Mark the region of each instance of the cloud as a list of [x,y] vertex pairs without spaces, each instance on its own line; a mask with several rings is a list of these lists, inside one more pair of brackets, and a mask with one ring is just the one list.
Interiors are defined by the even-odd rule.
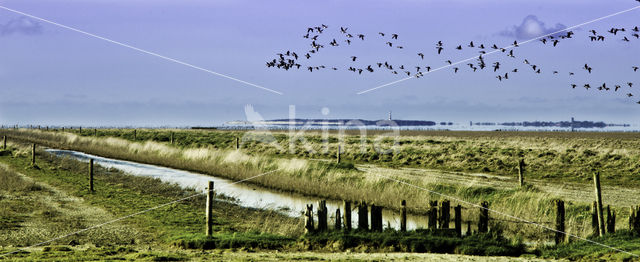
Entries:
[[544,22],[540,21],[535,15],[527,15],[523,20],[521,24],[517,26],[514,26],[499,33],[500,36],[510,37],[514,37],[519,40],[525,40],[534,38],[556,32],[560,31],[567,28],[565,25],[559,23],[552,27],[546,27]]
[[42,34],[42,26],[38,22],[28,18],[28,17],[23,16],[21,17],[9,20],[6,24],[0,24],[0,35],[22,34],[31,35]]

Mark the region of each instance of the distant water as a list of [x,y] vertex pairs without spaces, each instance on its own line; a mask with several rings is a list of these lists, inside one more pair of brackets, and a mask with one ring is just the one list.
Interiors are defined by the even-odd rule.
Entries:
[[[463,131],[533,131],[548,132],[552,131],[559,132],[567,132],[571,131],[571,127],[557,127],[517,126],[495,125],[480,125],[458,124],[454,123],[451,125],[442,125],[438,124],[433,126],[402,126],[398,127],[380,126],[361,126],[363,127],[347,126],[339,127],[334,125],[330,126],[321,126],[317,125],[311,126],[295,126],[296,130],[306,129],[311,130],[320,130],[324,128],[332,130],[345,128],[343,129],[355,130],[359,129],[376,130],[387,130],[395,128],[402,130],[440,130]],[[574,132],[640,132],[640,125],[629,125],[621,126],[613,126],[586,128],[575,128]],[[219,129],[253,129],[253,126],[249,125],[226,125],[217,127]],[[261,127],[262,129],[279,130],[288,130],[290,126],[284,125],[266,125]]]

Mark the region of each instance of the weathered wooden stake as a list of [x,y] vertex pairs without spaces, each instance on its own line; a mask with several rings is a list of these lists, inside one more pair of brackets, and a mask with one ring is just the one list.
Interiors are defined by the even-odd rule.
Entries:
[[307,206],[306,204],[305,219],[305,233],[310,233],[314,231],[315,229],[314,221],[313,216],[313,206],[312,204],[308,204]]
[[437,219],[438,215],[437,213],[438,201],[430,201],[430,206],[428,212],[428,229],[436,229],[437,227]]
[[607,213],[606,228],[607,233],[615,233],[615,222],[616,218],[615,211],[612,212],[610,207],[608,204],[606,208]]
[[518,171],[519,185],[521,188],[524,184],[524,180],[525,164],[524,159],[520,159],[518,167]]
[[137,131],[135,128],[133,131],[133,136],[134,136],[133,140],[137,140]]
[[94,128],[94,136],[98,137],[97,136],[97,129]]
[[369,229],[368,222],[368,209],[367,205],[365,201],[361,201],[358,205],[358,229],[361,230],[367,230]]
[[3,149],[5,149],[6,151],[7,145],[7,139],[6,135],[4,136],[3,137]]
[[629,224],[629,228],[635,235],[640,234],[640,206],[631,206],[630,211]]
[[556,212],[555,243],[557,245],[564,242],[565,240],[565,208],[564,201],[562,200],[556,200]]
[[341,155],[340,150],[341,149],[340,145],[338,145],[336,153],[337,163],[340,163],[341,159]]
[[605,230],[605,221],[603,213],[603,205],[602,201],[601,192],[600,179],[599,172],[595,172],[597,173],[594,173],[594,182],[596,198],[597,206],[598,223],[599,227],[599,232],[600,236],[602,236],[606,233]]
[[336,208],[335,219],[334,229],[339,231],[340,230],[342,229],[341,213],[339,207],[337,210]]
[[462,227],[461,223],[462,223],[461,209],[461,205],[458,205],[454,207],[454,211],[455,215],[454,219],[455,229],[458,236],[459,237],[463,236],[462,235]]
[[483,201],[481,204],[479,219],[478,226],[478,232],[483,233],[488,232],[489,211],[488,207],[489,205],[487,201]]
[[407,215],[406,200],[402,200],[401,203],[401,210],[400,227],[400,231],[405,232],[407,231]]
[[344,220],[343,218],[344,224],[344,228],[346,231],[350,231],[352,228],[352,216],[351,218],[352,211],[351,206],[351,202],[347,200],[345,200],[343,201],[344,209]]
[[89,190],[90,192],[94,192],[94,159],[90,159],[89,162],[89,186],[90,186]]
[[317,212],[318,220],[318,231],[326,231],[328,228],[327,219],[328,215],[328,211],[326,205],[326,200],[320,200],[319,203]]
[[629,226],[629,230],[633,232],[637,231],[636,230],[635,225],[635,216],[636,216],[635,212],[635,208],[636,207],[632,206],[630,208],[630,213],[628,221]]
[[447,229],[449,228],[450,220],[450,201],[448,200],[443,200],[441,203],[439,213],[439,227],[443,229]]
[[214,192],[214,182],[209,180],[208,185],[207,191],[206,210],[206,235],[211,237],[212,233],[213,218],[212,215],[213,206]]
[[80,125],[79,129],[79,133],[82,134],[82,128]]
[[370,208],[371,216],[371,231],[377,232],[381,232],[382,230],[383,225],[382,216],[382,208],[381,206],[371,205],[371,210]]
[[591,209],[591,213],[592,221],[591,219],[592,229],[592,235],[595,236],[600,236],[599,225],[598,221],[597,202],[595,201],[593,201]]
[[174,134],[175,133],[171,132],[170,137],[170,143],[173,144],[174,144]]
[[31,164],[34,165],[36,164],[36,144],[32,144],[32,159]]

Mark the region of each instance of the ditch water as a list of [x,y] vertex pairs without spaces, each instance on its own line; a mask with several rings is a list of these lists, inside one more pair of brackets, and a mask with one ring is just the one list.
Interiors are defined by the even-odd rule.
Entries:
[[[90,159],[94,159],[94,163],[106,168],[114,168],[131,175],[158,178],[163,181],[177,184],[184,188],[192,188],[200,192],[205,192],[209,181],[214,181],[214,188],[217,194],[222,194],[234,198],[236,204],[246,207],[274,210],[293,217],[301,217],[307,204],[314,204],[314,215],[317,210],[317,203],[321,198],[307,196],[268,189],[245,183],[236,183],[232,180],[175,169],[128,161],[107,158],[76,151],[53,149],[45,149],[50,153],[60,157],[67,157],[88,163]],[[393,228],[400,229],[400,213],[393,210],[383,209],[383,225],[387,228],[387,223]],[[427,228],[427,219],[425,215],[419,215],[407,214],[407,229]],[[340,208],[342,213],[344,213],[342,201],[327,200],[327,208],[330,216],[329,225],[333,224],[336,209]],[[355,208],[352,213],[352,227],[356,228],[358,219]],[[356,207],[353,203],[352,208]]]

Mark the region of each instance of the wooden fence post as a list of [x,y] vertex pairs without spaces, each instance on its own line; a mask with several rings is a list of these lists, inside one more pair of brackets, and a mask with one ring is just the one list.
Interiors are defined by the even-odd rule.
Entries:
[[629,227],[630,231],[632,231],[635,235],[640,234],[640,206],[631,206],[630,208]]
[[361,201],[358,206],[358,229],[361,230],[367,230],[369,229],[368,222],[368,209],[367,205],[365,201]]
[[133,136],[134,136],[133,140],[137,140],[137,131],[135,128],[133,131]]
[[629,230],[633,232],[637,231],[636,230],[635,225],[635,219],[636,213],[635,215],[635,210],[634,206],[631,206],[629,212],[630,210],[629,220],[628,218]]
[[461,225],[462,220],[461,211],[461,205],[458,205],[454,207],[455,218],[454,216],[455,224],[455,229],[458,236],[459,237],[463,236],[462,235],[462,223]]
[[172,131],[170,134],[170,142],[173,146],[174,142],[174,134]]
[[377,206],[372,204],[370,212],[371,212],[371,231],[378,232],[382,232],[383,223],[382,218],[382,208],[381,206]]
[[521,188],[524,184],[524,180],[525,164],[524,159],[520,159],[518,166],[518,173],[519,185]]
[[603,205],[602,201],[601,192],[600,179],[599,172],[595,172],[597,173],[594,173],[594,182],[595,190],[597,205],[597,212],[598,218],[599,232],[600,236],[602,236],[606,233],[605,230],[605,222],[603,212]]
[[79,130],[79,134],[82,134],[82,128],[80,125]]
[[89,162],[89,186],[90,186],[89,190],[90,192],[94,192],[94,159],[90,159]]
[[339,208],[337,208],[336,211],[335,216],[335,220],[334,229],[338,231],[342,229],[341,213]]
[[443,229],[447,229],[449,228],[450,220],[450,201],[448,200],[443,200],[441,203],[439,213],[439,227]]
[[313,206],[312,204],[308,204],[307,206],[306,204],[305,219],[305,233],[310,233],[314,231],[315,227],[313,217]]
[[94,136],[98,137],[97,136],[97,130],[98,129],[94,128]]
[[235,139],[235,149],[238,150],[239,150],[240,146],[239,142],[239,138],[237,136]]
[[350,231],[352,228],[352,216],[351,218],[352,211],[351,206],[351,202],[347,200],[345,200],[343,201],[344,209],[344,220],[343,218],[344,224],[344,228],[346,231]]
[[341,160],[340,145],[338,145],[336,153],[337,163],[339,164]]
[[406,200],[402,200],[401,203],[401,210],[400,227],[400,231],[405,232],[407,231],[407,215]]
[[562,200],[556,200],[556,212],[555,243],[557,245],[564,242],[565,240],[565,208],[564,201]]
[[428,229],[436,229],[437,227],[437,211],[438,201],[430,201],[430,206],[428,212]]
[[326,200],[320,200],[319,203],[317,212],[318,220],[318,231],[326,231],[328,228],[327,219],[328,211],[326,205]]
[[31,162],[32,166],[36,164],[36,144],[32,144],[32,160]]
[[213,226],[212,215],[213,204],[214,194],[214,182],[209,180],[208,185],[207,191],[206,210],[206,235],[211,237],[212,233],[212,224]]
[[3,137],[3,149],[5,149],[6,151],[7,145],[7,139],[6,135],[4,136]]
[[483,233],[489,232],[488,231],[488,223],[489,219],[488,208],[489,205],[487,201],[483,201],[481,204],[479,219],[478,226],[478,232]]
[[607,214],[606,228],[607,233],[615,233],[615,211],[612,212],[610,207],[608,204],[606,208]]
[[597,211],[597,202],[595,201],[593,201],[591,208],[591,215],[592,221],[591,219],[592,229],[592,235],[596,236],[600,236],[600,235]]

